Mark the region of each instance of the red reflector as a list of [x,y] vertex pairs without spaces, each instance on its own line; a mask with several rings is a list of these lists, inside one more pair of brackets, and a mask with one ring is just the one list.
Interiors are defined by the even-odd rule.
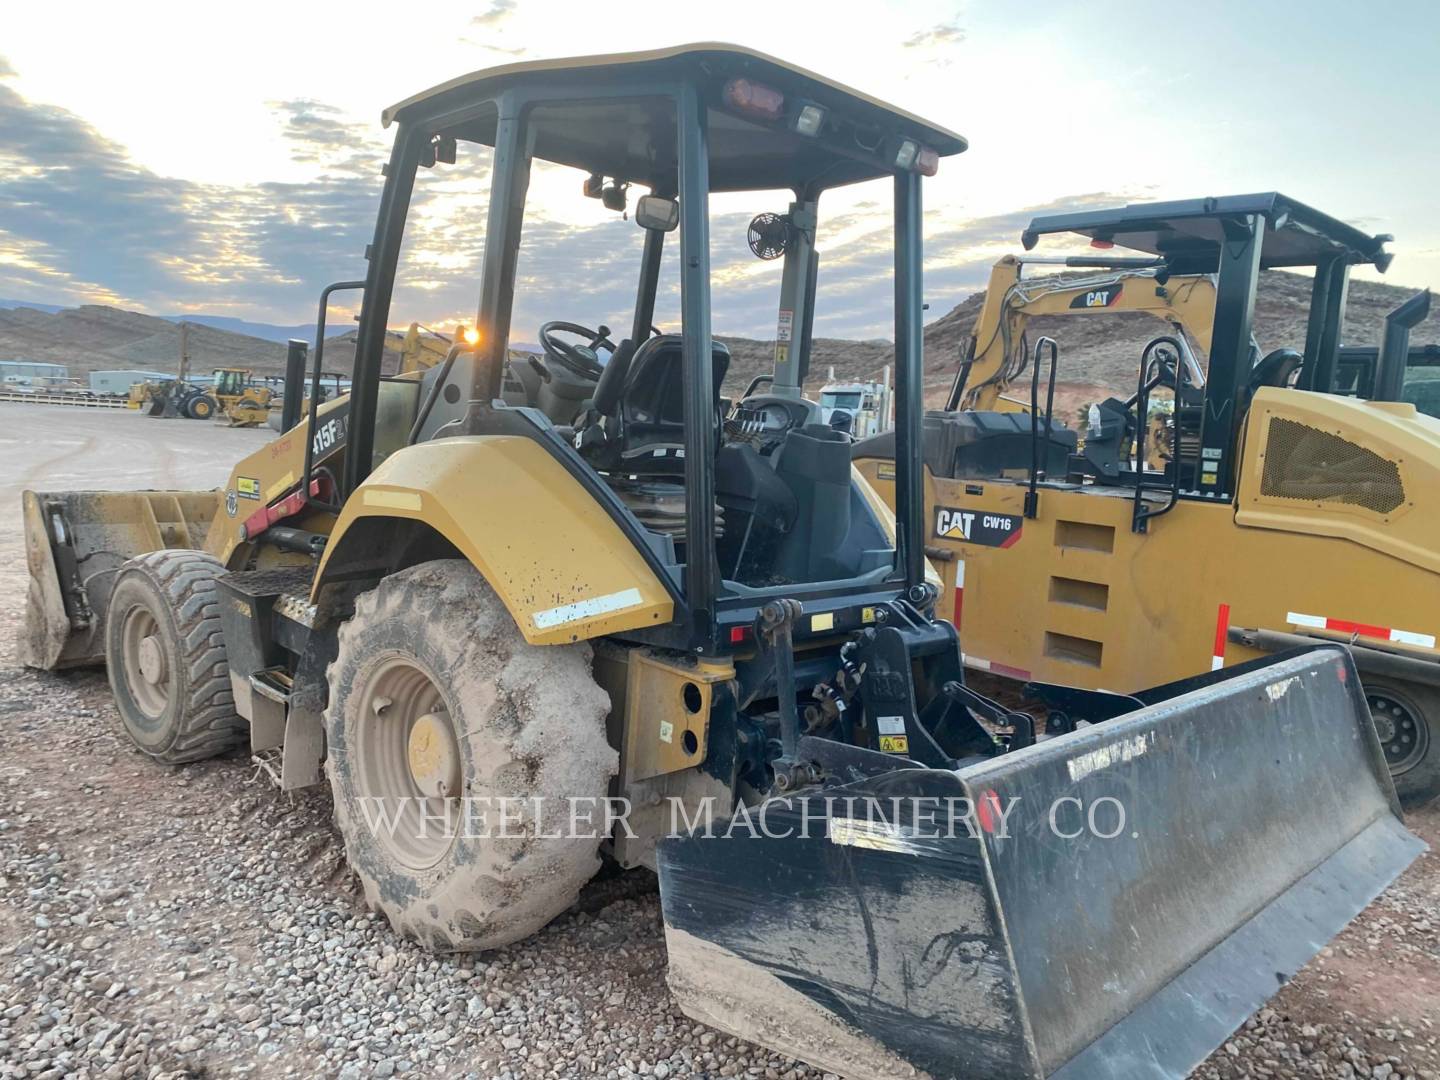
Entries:
[[915,163],[915,170],[925,176],[935,176],[938,170],[939,154],[932,148],[922,146],[919,151]]
[[1115,246],[1113,241],[1096,238],[1091,240],[1090,246],[1099,249],[1110,249]]
[[734,78],[726,84],[723,94],[725,102],[732,108],[748,115],[767,120],[777,120],[783,115],[784,95],[773,88],[742,78]]
[[981,828],[987,833],[994,833],[998,819],[1002,824],[1004,820],[1003,808],[997,794],[992,790],[986,790],[982,794],[975,808],[976,815]]
[[731,628],[730,633],[730,641],[732,644],[744,642],[748,635],[748,627],[742,626],[736,626]]

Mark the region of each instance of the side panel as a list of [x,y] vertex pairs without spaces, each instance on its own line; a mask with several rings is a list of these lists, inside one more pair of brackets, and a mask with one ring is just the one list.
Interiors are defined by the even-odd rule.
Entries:
[[1319,393],[1266,389],[1258,392],[1249,413],[1236,519],[1241,525],[1334,537],[1390,556],[1432,574],[1440,574],[1440,498],[1440,420],[1418,413],[1412,404],[1363,401]]
[[324,583],[333,554],[344,547],[346,531],[361,518],[381,517],[420,521],[438,531],[478,569],[502,599],[530,644],[561,644],[669,622],[674,612],[670,593],[613,520],[545,450],[530,439],[514,436],[476,436],[441,439],[407,448],[387,458],[353,494],[337,522],[317,577],[316,590]]
[[[309,418],[305,415],[293,429],[280,435],[237,463],[226,482],[222,497],[223,512],[215,514],[204,547],[228,564],[236,548],[244,542],[240,527],[251,514],[277,500],[299,484],[304,468],[306,441],[309,436]],[[327,462],[345,446],[349,406],[349,395],[322,403],[318,411],[315,465]],[[323,531],[323,523],[311,520],[306,527]]]
[[[1023,518],[1024,486],[1016,482],[931,480],[927,495],[927,545],[951,558],[934,562],[946,581],[937,614],[957,624],[968,665],[1011,677],[1126,692],[1211,670],[1218,654],[1229,665],[1264,654],[1234,643],[1217,642],[1230,627],[1308,634],[1315,616],[1399,632],[1393,641],[1356,639],[1440,662],[1440,651],[1425,642],[1440,638],[1440,575],[1345,538],[1237,526],[1231,505],[1187,501],[1154,522],[1146,535],[1130,531],[1131,500],[1119,489],[1041,490],[1037,518]],[[972,515],[972,540],[955,535],[957,509]]]

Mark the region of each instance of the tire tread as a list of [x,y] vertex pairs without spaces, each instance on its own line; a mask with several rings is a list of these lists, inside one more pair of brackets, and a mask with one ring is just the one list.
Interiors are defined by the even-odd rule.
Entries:
[[207,552],[185,549],[164,549],[142,555],[130,562],[148,576],[168,602],[174,617],[189,693],[181,713],[179,733],[168,749],[150,756],[166,764],[181,764],[212,758],[245,741],[249,724],[236,713],[219,614],[217,578],[225,572],[223,564]]

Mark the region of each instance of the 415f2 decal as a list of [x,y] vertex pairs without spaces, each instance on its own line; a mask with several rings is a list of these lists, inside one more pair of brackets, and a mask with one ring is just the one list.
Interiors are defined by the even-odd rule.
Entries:
[[314,459],[319,460],[344,446],[348,435],[348,408],[344,411],[337,411],[318,424],[312,442],[312,455]]
[[957,540],[980,545],[1005,548],[1014,544],[1020,537],[1024,520],[1022,516],[987,512],[962,508],[937,507],[933,533],[937,538]]

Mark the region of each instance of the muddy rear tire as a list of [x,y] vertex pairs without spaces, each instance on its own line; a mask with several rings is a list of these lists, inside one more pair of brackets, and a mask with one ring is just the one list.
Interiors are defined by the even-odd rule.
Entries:
[[1440,795],[1440,688],[1367,676],[1363,681],[1364,691],[1399,799],[1405,807],[1413,809],[1427,804]]
[[143,554],[126,562],[117,573],[106,617],[105,647],[108,675],[123,729],[139,750],[167,765],[196,761],[222,754],[245,739],[246,722],[236,714],[220,621],[216,579],[227,571],[211,554],[195,550],[169,549]]
[[501,601],[469,563],[443,559],[400,571],[357,599],[354,616],[340,627],[337,657],[329,670],[330,703],[326,714],[327,764],[337,824],[370,906],[383,912],[400,932],[440,951],[490,949],[524,939],[569,907],[600,865],[598,836],[569,837],[572,800],[594,800],[597,824],[618,760],[605,735],[610,698],[593,680],[589,645],[535,646],[527,644]]

